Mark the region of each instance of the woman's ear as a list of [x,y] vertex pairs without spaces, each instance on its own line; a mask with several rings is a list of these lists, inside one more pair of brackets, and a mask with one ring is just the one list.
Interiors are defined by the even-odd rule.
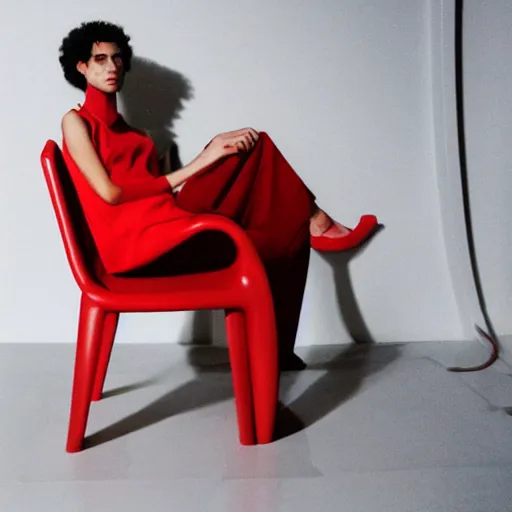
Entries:
[[76,66],[76,68],[81,74],[85,76],[87,65],[85,62],[79,61]]

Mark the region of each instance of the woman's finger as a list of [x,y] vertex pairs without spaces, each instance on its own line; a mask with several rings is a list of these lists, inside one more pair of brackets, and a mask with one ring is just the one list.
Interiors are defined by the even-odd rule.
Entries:
[[241,151],[246,151],[247,149],[245,146],[245,142],[243,137],[241,136],[237,136],[239,137],[234,138],[232,143],[236,145]]
[[251,139],[254,145],[257,141],[258,137],[257,138],[257,134],[254,129],[249,129],[248,134]]
[[258,135],[255,129],[249,128],[245,128],[241,129],[228,132],[225,134],[234,137],[238,137],[244,135],[245,135],[250,132],[252,132],[256,137],[257,139]]
[[244,138],[246,145],[248,151],[251,150],[254,145],[254,143],[250,134],[248,132],[244,137]]
[[259,139],[259,132],[252,128],[249,129],[251,130],[249,130],[251,134],[256,141]]

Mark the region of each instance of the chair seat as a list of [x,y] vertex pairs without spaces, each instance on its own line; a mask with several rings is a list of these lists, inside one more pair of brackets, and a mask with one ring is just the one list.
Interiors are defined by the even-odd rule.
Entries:
[[212,272],[168,277],[128,277],[110,274],[106,274],[100,281],[104,288],[95,296],[95,300],[100,302],[108,309],[127,312],[158,311],[180,311],[199,309],[238,309],[248,302],[250,294],[237,266],[233,266],[226,269]]
[[151,294],[181,295],[184,293],[191,293],[206,294],[211,293],[213,289],[218,293],[225,291],[232,291],[235,287],[240,286],[240,273],[231,267],[217,271],[185,275],[166,277],[128,277],[112,274],[105,274],[100,282],[111,292],[121,294],[136,294],[138,295],[146,293]]

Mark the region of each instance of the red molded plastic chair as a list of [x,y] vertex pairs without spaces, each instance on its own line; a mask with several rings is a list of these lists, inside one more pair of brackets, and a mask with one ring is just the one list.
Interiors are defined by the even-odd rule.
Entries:
[[169,235],[176,246],[201,231],[216,230],[227,234],[235,243],[237,254],[234,264],[225,270],[181,276],[152,278],[104,276],[94,270],[98,258],[73,185],[58,145],[50,139],[42,151],[41,162],[70,267],[81,293],[80,313],[68,436],[66,450],[70,452],[81,451],[91,400],[100,400],[120,312],[180,311],[206,309],[225,309],[225,315],[240,442],[244,445],[267,443],[272,441],[276,410],[278,389],[277,339],[272,297],[262,263],[253,245],[242,229],[228,219],[213,214],[195,215],[178,222]]

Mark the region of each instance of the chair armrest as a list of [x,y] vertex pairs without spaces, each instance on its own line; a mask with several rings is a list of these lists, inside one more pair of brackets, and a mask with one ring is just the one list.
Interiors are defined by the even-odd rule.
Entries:
[[[179,245],[195,235],[205,231],[219,231],[227,235],[234,243],[237,251],[237,255],[234,264],[240,282],[247,292],[246,305],[253,307],[256,302],[272,309],[272,296],[264,266],[252,242],[242,228],[226,217],[214,214],[196,214],[173,221],[173,229],[169,231],[169,237],[166,237],[166,242],[170,242],[169,250]],[[100,289],[93,283],[87,292],[91,299],[106,310],[110,308],[111,292],[106,289]],[[119,297],[115,297],[114,303],[118,304]]]
[[229,236],[234,243],[241,263],[246,264],[252,267],[260,267],[263,271],[263,264],[252,242],[243,229],[230,219],[216,214],[197,214],[181,219],[175,221],[173,230],[174,246],[181,244],[186,240],[199,233],[205,231],[219,231],[224,233]]

